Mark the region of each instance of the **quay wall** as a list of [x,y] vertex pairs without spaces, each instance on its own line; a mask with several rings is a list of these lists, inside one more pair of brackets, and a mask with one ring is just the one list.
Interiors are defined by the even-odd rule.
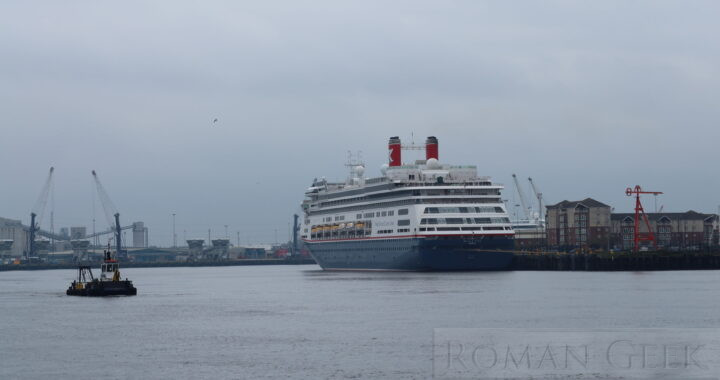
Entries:
[[551,253],[533,254],[521,253],[515,254],[512,265],[511,270],[550,271],[649,271],[672,270],[709,270],[720,269],[720,252],[714,253],[676,253],[670,254],[652,253],[630,254],[577,254]]

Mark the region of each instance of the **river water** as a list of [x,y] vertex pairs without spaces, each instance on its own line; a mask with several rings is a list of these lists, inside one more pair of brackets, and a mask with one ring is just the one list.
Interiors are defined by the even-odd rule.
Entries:
[[428,378],[433,376],[433,330],[439,328],[498,328],[515,329],[538,328],[720,328],[720,271],[637,272],[495,272],[489,273],[325,272],[313,265],[183,268],[134,268],[123,271],[138,287],[137,297],[94,298],[68,297],[63,293],[76,272],[67,270],[0,272],[0,378],[61,379],[163,378],[170,379],[227,378],[253,379],[272,378],[324,379]]

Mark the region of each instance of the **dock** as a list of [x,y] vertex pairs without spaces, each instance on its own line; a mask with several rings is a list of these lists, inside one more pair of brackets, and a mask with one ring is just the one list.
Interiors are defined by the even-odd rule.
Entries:
[[720,269],[720,252],[705,253],[701,252],[656,252],[622,253],[535,253],[521,252],[514,255],[511,270],[536,271],[652,271],[675,270],[713,270]]

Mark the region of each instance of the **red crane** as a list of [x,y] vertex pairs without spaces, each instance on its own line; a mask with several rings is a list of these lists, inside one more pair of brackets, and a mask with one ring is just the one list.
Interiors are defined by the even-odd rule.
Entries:
[[[626,190],[626,195],[631,196],[635,195],[636,201],[634,223],[634,251],[639,252],[639,245],[640,241],[652,241],[654,248],[657,248],[657,243],[648,219],[640,200],[640,194],[648,194],[657,195],[664,194],[661,192],[643,191],[639,185],[637,185],[633,188],[628,187]],[[647,232],[641,233],[640,230],[640,217],[641,213],[647,228]]]

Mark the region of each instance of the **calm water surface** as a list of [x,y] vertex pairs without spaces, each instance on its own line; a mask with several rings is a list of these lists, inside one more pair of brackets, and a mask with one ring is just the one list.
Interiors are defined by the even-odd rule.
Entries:
[[720,327],[720,272],[706,271],[589,273],[577,272],[422,273],[323,272],[313,265],[186,268],[128,268],[122,273],[134,281],[140,293],[135,297],[99,298],[66,297],[63,292],[76,273],[70,270],[22,272],[0,272],[0,378],[73,378],[168,378],[176,379],[219,378],[361,378],[429,378],[432,374],[432,340],[434,327],[534,328]]

